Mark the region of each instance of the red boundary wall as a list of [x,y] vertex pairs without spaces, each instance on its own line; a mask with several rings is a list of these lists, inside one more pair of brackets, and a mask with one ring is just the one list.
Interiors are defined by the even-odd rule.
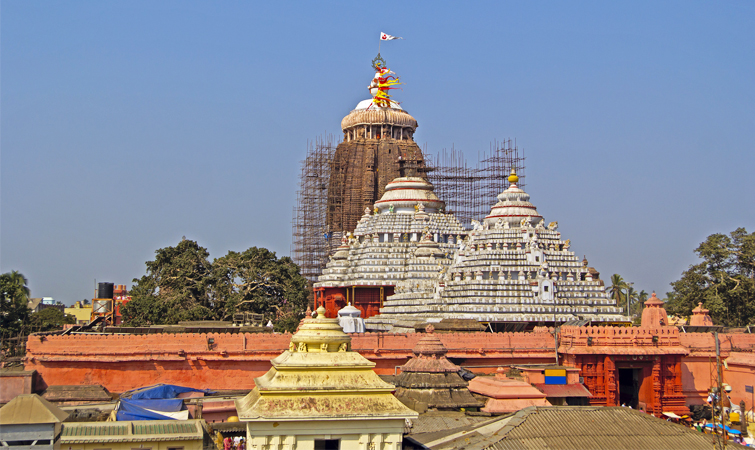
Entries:
[[[119,392],[156,383],[168,383],[208,389],[253,389],[253,379],[266,373],[271,366],[269,361],[287,349],[291,338],[291,334],[237,334],[211,333],[206,334],[104,335],[30,336],[27,345],[26,370],[38,370],[44,385],[62,385],[101,384],[112,392]],[[447,356],[459,364],[467,366],[493,366],[479,370],[494,371],[498,365],[544,363],[555,363],[554,340],[552,334],[546,333],[460,333],[438,334],[449,351]],[[422,334],[398,334],[367,333],[352,335],[352,348],[376,364],[375,371],[380,374],[393,374],[396,367],[405,363]]]
[[[269,361],[288,348],[291,334],[210,334],[100,335],[30,336],[27,345],[26,370],[36,370],[39,375],[37,390],[50,385],[70,385],[101,384],[113,393],[157,383],[170,383],[200,388],[224,390],[254,388],[254,378],[263,375],[271,366]],[[662,330],[635,328],[588,327],[579,329],[562,329],[559,353],[563,364],[575,363],[589,355],[603,355],[617,361],[630,355],[656,356],[678,354],[682,393],[687,405],[702,403],[713,380],[715,361],[715,341],[711,333],[680,333],[676,330]],[[555,363],[554,338],[550,332],[516,333],[451,333],[438,335],[449,351],[448,357],[456,363],[480,372],[493,372],[499,365]],[[391,374],[411,356],[411,350],[423,335],[418,333],[404,334],[366,333],[352,335],[352,348],[376,364],[375,371],[380,374]],[[736,403],[743,399],[751,407],[751,397],[744,393],[744,385],[755,385],[755,334],[720,334],[722,360],[729,366],[724,371],[724,380],[733,387],[731,398]],[[652,340],[653,334],[659,334],[658,343]],[[600,379],[607,373],[593,374]],[[591,346],[586,341],[592,336]]]

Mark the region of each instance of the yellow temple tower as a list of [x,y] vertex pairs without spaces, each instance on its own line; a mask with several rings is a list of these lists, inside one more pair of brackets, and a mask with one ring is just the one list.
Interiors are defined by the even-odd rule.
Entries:
[[351,338],[343,330],[336,319],[325,319],[325,308],[319,307],[316,319],[305,319],[300,329],[292,338],[289,349],[271,361],[273,367],[263,376],[255,379],[256,388],[245,397],[236,401],[239,420],[247,423],[247,450],[282,450],[287,449],[310,450],[328,449],[349,450],[401,450],[405,420],[416,418],[417,414],[394,397],[395,386],[385,382],[372,370],[375,364],[351,349]]

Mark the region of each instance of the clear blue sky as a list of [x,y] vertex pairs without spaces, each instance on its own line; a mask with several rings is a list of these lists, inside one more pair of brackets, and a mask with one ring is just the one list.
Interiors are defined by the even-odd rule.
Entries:
[[0,5],[0,189],[0,271],[21,270],[29,279],[33,297],[50,296],[67,303],[92,296],[94,279],[125,285],[145,273],[144,261],[153,259],[155,249],[178,244],[183,235],[208,248],[213,258],[258,245],[288,256],[300,160],[305,157],[307,141],[327,132],[340,134],[340,119],[366,96],[380,31],[406,38],[384,44],[381,53],[405,84],[395,97],[420,123],[415,139],[431,153],[453,145],[473,160],[496,139],[515,138],[527,157],[527,190],[546,221],[559,221],[561,234],[607,278],[618,272],[640,289],[664,294],[696,258],[692,250],[710,234],[743,227],[755,232],[755,2],[640,1],[612,2],[269,2],[115,1],[37,2],[4,0]]

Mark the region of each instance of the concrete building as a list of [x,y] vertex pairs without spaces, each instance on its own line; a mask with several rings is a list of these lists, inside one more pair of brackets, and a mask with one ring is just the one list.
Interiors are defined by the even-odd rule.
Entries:
[[[561,328],[559,353],[563,354],[563,365],[579,368],[585,385],[592,395],[589,404],[609,406],[624,404],[660,417],[663,412],[682,414],[688,413],[683,376],[683,359],[694,350],[681,345],[682,334],[678,328],[665,325],[666,312],[658,306],[660,302],[654,294],[645,304],[641,327],[585,327],[565,326]],[[703,386],[706,391],[714,382],[710,375],[710,366],[698,372],[699,376],[691,376],[688,380]]]
[[239,420],[247,423],[247,449],[252,450],[281,450],[285,449],[312,450],[328,449],[349,450],[373,449],[378,450],[400,450],[405,420],[418,417],[416,413],[405,406],[391,394],[395,387],[381,380],[373,370],[374,364],[351,349],[351,338],[343,332],[336,319],[324,318],[325,310],[322,306],[317,309],[317,319],[305,319],[299,331],[291,337],[289,349],[271,361],[272,367],[264,376],[255,379],[255,390],[236,402]]
[[91,318],[93,309],[91,304],[87,305],[83,305],[80,301],[76,301],[72,307],[67,307],[64,309],[64,313],[74,316],[76,320],[76,325],[85,325],[89,323]]

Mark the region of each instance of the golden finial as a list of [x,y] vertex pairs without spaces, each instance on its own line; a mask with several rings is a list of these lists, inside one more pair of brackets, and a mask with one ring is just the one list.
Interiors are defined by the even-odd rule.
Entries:
[[512,184],[516,184],[518,181],[518,176],[517,176],[514,168],[512,168],[511,172],[508,178],[508,181]]

